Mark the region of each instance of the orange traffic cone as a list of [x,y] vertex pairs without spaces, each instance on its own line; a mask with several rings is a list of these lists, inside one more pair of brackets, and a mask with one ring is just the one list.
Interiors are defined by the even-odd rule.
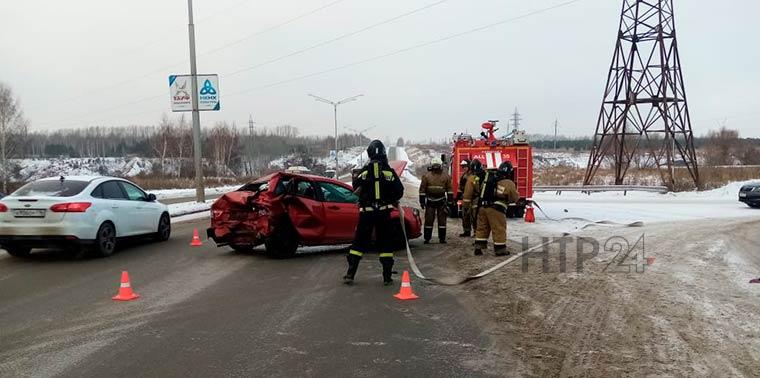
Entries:
[[121,277],[121,282],[119,291],[117,295],[111,298],[114,300],[123,301],[128,301],[136,299],[140,297],[139,295],[133,292],[131,286],[128,273],[127,271],[123,271]]
[[393,296],[401,300],[408,300],[420,298],[412,292],[410,277],[408,271],[404,271],[401,284],[400,292]]
[[531,203],[528,203],[526,210],[525,217],[525,222],[528,223],[534,223],[535,221],[535,217],[534,210]]
[[201,246],[203,245],[201,240],[199,236],[198,230],[199,229],[195,228],[193,233],[193,237],[191,242],[190,245],[193,246]]

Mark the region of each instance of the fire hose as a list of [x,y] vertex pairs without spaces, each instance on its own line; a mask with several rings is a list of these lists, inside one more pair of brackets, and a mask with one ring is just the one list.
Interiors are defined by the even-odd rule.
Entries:
[[[446,286],[455,286],[484,277],[513,262],[525,255],[553,243],[553,241],[549,241],[532,247],[513,256],[477,274],[465,277],[454,282],[448,282],[424,276],[417,265],[412,254],[407,235],[403,209],[400,204],[396,207],[400,215],[399,217],[404,238],[408,261],[413,272],[417,278],[436,284]],[[555,221],[568,220],[577,220],[589,222],[588,224],[575,231],[576,232],[580,231],[589,226],[597,224],[614,225],[622,225],[628,227],[643,227],[643,222],[635,222],[624,224],[608,221],[594,221],[582,218],[572,217],[558,219],[554,219],[548,216],[535,201],[531,201],[532,206],[536,206],[547,219]],[[562,235],[567,236],[573,233],[569,232]]]

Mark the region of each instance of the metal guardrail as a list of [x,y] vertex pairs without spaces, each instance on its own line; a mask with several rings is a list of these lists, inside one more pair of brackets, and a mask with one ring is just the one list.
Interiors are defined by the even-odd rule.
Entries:
[[633,191],[659,193],[664,194],[669,192],[668,188],[664,186],[648,186],[626,185],[590,185],[586,186],[534,186],[534,192],[556,192],[559,194],[564,191],[580,192],[589,194],[593,192],[622,191],[626,195],[628,191]]

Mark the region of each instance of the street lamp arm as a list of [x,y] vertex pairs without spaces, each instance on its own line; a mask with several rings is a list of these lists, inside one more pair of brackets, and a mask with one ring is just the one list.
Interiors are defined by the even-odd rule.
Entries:
[[335,106],[338,104],[334,102],[318,96],[312,94],[308,94],[308,96],[310,96],[314,98],[315,100]]
[[363,96],[363,94],[361,94],[341,100],[336,103],[335,104],[335,105],[339,105],[357,100],[358,98]]

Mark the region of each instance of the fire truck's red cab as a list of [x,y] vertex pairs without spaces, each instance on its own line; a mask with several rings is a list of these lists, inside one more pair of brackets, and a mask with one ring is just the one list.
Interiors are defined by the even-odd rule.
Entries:
[[[497,167],[503,162],[509,161],[513,164],[515,175],[515,181],[520,197],[517,203],[511,204],[507,213],[508,217],[522,217],[528,200],[533,197],[533,170],[532,147],[528,142],[524,132],[520,130],[513,131],[510,136],[501,138],[495,137],[495,121],[488,121],[481,126],[485,130],[479,137],[463,134],[454,135],[452,152],[450,161],[453,191],[458,194],[459,188],[459,183],[462,173],[460,163],[464,160],[471,161],[476,158],[482,163],[484,168],[490,166]],[[455,203],[456,209],[451,209],[450,214],[460,214],[461,206],[461,199]]]

